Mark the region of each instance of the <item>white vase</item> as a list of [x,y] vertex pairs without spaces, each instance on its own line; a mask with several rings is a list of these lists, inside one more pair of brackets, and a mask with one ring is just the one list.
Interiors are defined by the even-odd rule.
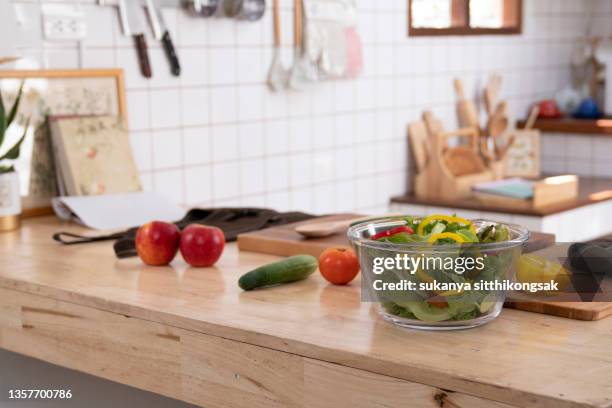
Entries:
[[19,226],[19,216],[21,212],[21,196],[19,186],[19,178],[17,173],[13,171],[14,172],[0,173],[0,231],[7,231],[17,229]]

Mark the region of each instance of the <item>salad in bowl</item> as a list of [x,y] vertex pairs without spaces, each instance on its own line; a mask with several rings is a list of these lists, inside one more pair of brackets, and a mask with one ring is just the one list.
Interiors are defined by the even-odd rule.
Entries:
[[362,272],[362,300],[377,303],[384,318],[396,324],[407,327],[436,330],[458,329],[478,326],[494,319],[499,315],[506,295],[503,284],[512,280],[516,263],[521,254],[523,243],[528,239],[528,232],[520,226],[484,220],[468,220],[457,216],[441,215],[432,215],[427,217],[398,216],[372,219],[352,225],[348,232],[348,237],[358,256]]

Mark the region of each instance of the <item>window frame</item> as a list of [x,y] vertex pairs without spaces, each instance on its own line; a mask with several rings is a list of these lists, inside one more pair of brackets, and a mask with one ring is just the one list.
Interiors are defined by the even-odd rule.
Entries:
[[523,23],[523,0],[504,0],[504,27],[496,28],[474,27],[469,27],[469,0],[451,0],[451,15],[452,27],[445,28],[421,27],[413,27],[412,22],[412,0],[408,0],[408,36],[444,36],[459,35],[463,36],[468,35],[514,35],[522,33]]

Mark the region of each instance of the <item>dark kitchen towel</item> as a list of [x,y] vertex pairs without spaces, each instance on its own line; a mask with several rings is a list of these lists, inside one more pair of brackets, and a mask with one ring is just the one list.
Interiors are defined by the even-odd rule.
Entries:
[[586,272],[593,274],[607,274],[612,275],[612,242],[608,241],[598,240],[586,243],[575,243],[570,246],[568,250],[568,256],[571,266],[579,271]]
[[[227,241],[234,241],[239,234],[275,226],[307,220],[315,217],[314,215],[298,212],[280,213],[274,210],[257,208],[220,208],[216,209],[193,209],[188,212],[183,219],[174,223],[181,229],[193,223],[218,227],[223,231]],[[53,235],[54,240],[66,245],[70,245],[108,240],[115,240],[114,249],[117,258],[125,258],[137,255],[134,240],[138,227],[134,227],[124,231],[108,235],[93,237],[87,237],[67,232],[59,232]]]

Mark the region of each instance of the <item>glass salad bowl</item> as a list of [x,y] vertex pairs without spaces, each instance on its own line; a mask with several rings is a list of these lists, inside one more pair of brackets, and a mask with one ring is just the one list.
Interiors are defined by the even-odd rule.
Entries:
[[404,327],[433,330],[449,330],[475,327],[494,320],[500,313],[506,296],[505,283],[514,281],[515,267],[530,233],[520,226],[484,220],[468,220],[453,216],[435,215],[428,217],[397,216],[372,219],[354,224],[349,228],[348,237],[359,259],[362,273],[362,301],[377,303],[382,316],[388,321]]

